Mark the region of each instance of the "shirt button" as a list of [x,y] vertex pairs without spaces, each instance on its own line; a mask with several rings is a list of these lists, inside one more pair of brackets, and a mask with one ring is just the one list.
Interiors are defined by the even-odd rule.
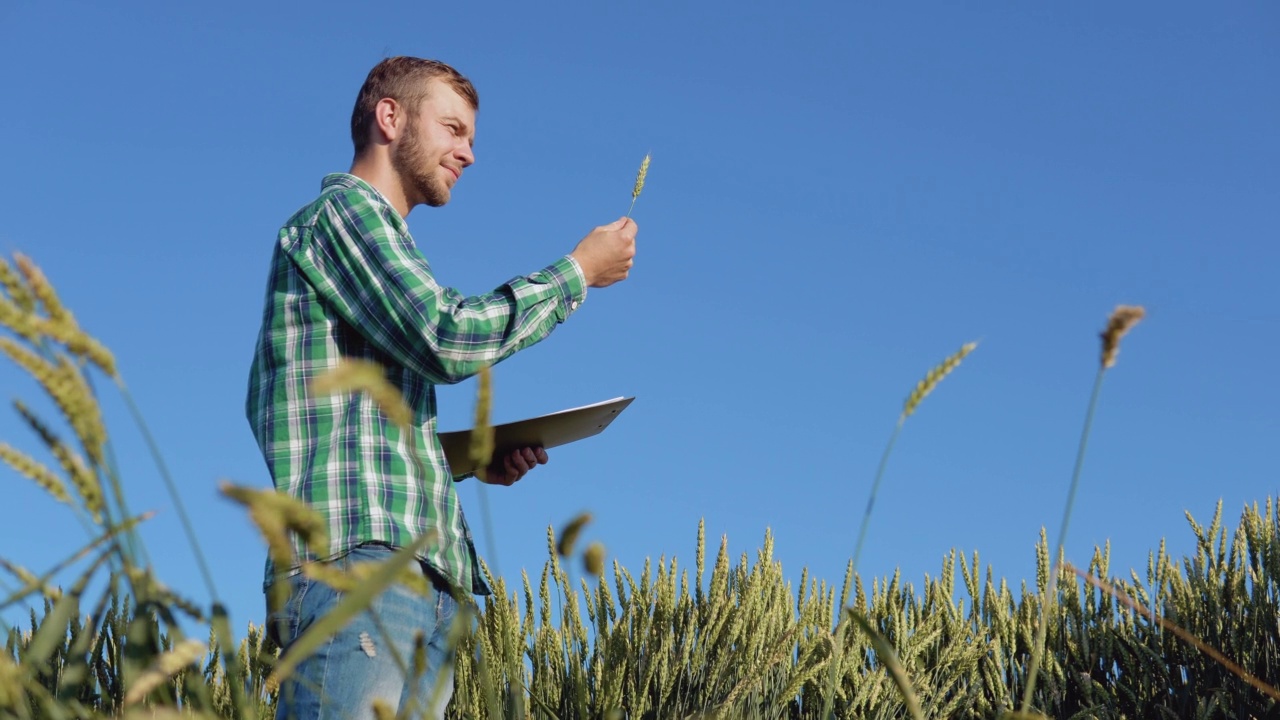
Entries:
[[570,306],[571,311],[576,311],[580,303],[576,300],[572,300],[574,301],[571,301]]

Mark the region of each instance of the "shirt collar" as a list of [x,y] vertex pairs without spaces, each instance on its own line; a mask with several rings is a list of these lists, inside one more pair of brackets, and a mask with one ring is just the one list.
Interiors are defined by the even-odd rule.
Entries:
[[322,181],[322,192],[329,191],[336,188],[355,189],[368,193],[383,212],[391,224],[403,235],[409,236],[407,222],[376,187],[359,177],[349,173],[332,173],[325,176]]

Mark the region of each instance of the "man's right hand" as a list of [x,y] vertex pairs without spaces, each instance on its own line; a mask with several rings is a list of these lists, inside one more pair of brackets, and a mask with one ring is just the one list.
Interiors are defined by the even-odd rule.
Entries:
[[623,218],[612,223],[596,228],[581,241],[572,253],[582,270],[588,286],[595,288],[606,287],[627,278],[635,255],[635,239],[638,227],[634,220]]

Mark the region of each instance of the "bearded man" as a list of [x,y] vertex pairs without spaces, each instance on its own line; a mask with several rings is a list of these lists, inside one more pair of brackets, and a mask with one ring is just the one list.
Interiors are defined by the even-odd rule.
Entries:
[[[359,93],[350,123],[355,155],[349,172],[325,176],[319,197],[292,216],[279,231],[268,280],[263,321],[250,374],[246,413],[277,490],[305,502],[328,523],[328,546],[318,548],[294,535],[291,567],[278,567],[268,560],[264,588],[270,599],[275,583],[287,583],[288,602],[268,609],[268,632],[285,648],[341,600],[339,592],[300,573],[301,564],[319,560],[343,568],[384,559],[428,532],[435,533],[415,565],[432,589],[426,596],[397,585],[304,661],[281,688],[278,718],[372,718],[374,701],[440,718],[452,693],[452,669],[446,637],[459,600],[490,593],[480,574],[475,548],[436,431],[436,385],[459,382],[544,338],[583,304],[589,287],[603,288],[627,278],[635,252],[636,224],[625,218],[593,229],[571,252],[538,271],[511,280],[487,294],[469,297],[439,284],[409,233],[405,218],[416,205],[444,206],[473,157],[478,96],[472,83],[444,62],[396,56],[374,66]],[[414,420],[407,432],[384,416],[373,399],[363,393],[316,394],[311,381],[337,366],[343,358],[362,358],[381,364],[412,410]],[[495,460],[479,480],[509,486],[548,458],[542,448],[525,448]],[[426,669],[414,682],[407,682],[401,664],[415,657],[415,640],[425,647]]]

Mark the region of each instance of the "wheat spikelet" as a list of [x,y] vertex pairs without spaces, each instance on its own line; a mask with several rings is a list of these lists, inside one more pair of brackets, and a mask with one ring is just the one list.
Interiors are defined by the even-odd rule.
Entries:
[[69,323],[74,324],[74,318],[61,302],[56,292],[42,271],[28,257],[15,252],[14,257],[19,270],[24,277],[27,285],[44,310],[49,320],[55,323]]
[[385,700],[379,698],[372,701],[372,710],[375,720],[395,720],[397,714]]
[[0,707],[9,708],[27,707],[28,699],[23,683],[28,671],[14,662],[9,652],[0,653]]
[[651,158],[651,154],[647,153],[642,162],[638,171],[636,180],[633,189],[632,200],[627,215],[629,217],[636,201],[643,188]]
[[[103,462],[102,449],[106,436],[99,407],[78,369],[64,356],[59,356],[56,365],[28,350],[9,338],[0,338],[0,349],[16,363],[34,377],[55,402],[83,445],[92,462],[96,464]],[[86,488],[85,499],[86,507],[95,514],[102,510],[101,491],[96,482]]]
[[178,644],[170,651],[158,656],[147,670],[137,677],[125,695],[124,700],[125,705],[135,704],[145,698],[147,694],[184,669],[194,663],[204,655],[208,648],[205,642],[197,639],[187,639]]
[[[16,275],[7,263],[0,259],[0,283],[4,286],[13,302],[0,299],[0,324],[10,328],[31,342],[38,342],[41,336],[47,335],[64,344],[71,353],[87,358],[110,376],[116,377],[115,357],[102,344],[79,328],[73,316],[61,303],[52,286],[37,266],[24,256],[16,255],[17,262],[26,280]],[[33,297],[39,299],[48,317],[41,318],[36,315]]]
[[82,457],[59,438],[20,401],[14,401],[14,407],[27,424],[34,430],[61,465],[87,507],[96,507],[101,505],[101,484],[96,472],[88,467]]
[[17,344],[8,338],[0,338],[0,349],[16,363],[34,377],[55,402],[79,439],[93,462],[102,462],[101,451],[105,436],[99,408],[80,372],[65,356],[59,355],[56,365]]
[[1102,342],[1101,362],[1103,368],[1110,368],[1114,366],[1119,349],[1120,341],[1145,315],[1145,309],[1141,306],[1131,306],[1121,305],[1116,307],[1109,319],[1107,326],[1100,335]]
[[179,595],[157,579],[151,570],[138,567],[129,567],[124,571],[130,579],[137,597],[156,604],[177,608],[198,621],[203,621],[204,617],[202,609],[193,602]]
[[344,358],[336,367],[314,378],[311,384],[312,391],[318,394],[331,394],[361,392],[368,393],[386,417],[406,431],[412,423],[412,412],[405,402],[401,393],[386,378],[384,370],[379,364],[368,360],[356,358]]
[[50,586],[41,581],[36,575],[24,567],[17,565],[6,560],[0,558],[0,566],[15,576],[25,586],[24,590],[37,589],[47,598],[52,601],[56,601],[63,596],[60,588]]
[[976,348],[977,342],[971,342],[966,344],[958,351],[930,370],[922,380],[918,383],[905,402],[901,417],[904,419],[912,414],[923,400],[933,391],[943,378],[955,369],[966,356]]
[[53,322],[52,320],[36,319],[31,322],[34,331],[40,334],[46,335],[64,344],[69,352],[87,359],[96,365],[110,377],[117,378],[117,368],[113,354],[97,340],[81,329],[73,322]]
[[574,518],[564,527],[555,548],[555,552],[562,557],[568,557],[572,555],[574,546],[582,530],[592,519],[591,513],[583,512]]
[[19,579],[25,585],[37,587],[41,584],[39,578],[33,573],[24,567],[12,563],[7,560],[0,558],[0,567],[2,567]]
[[38,319],[31,312],[21,309],[17,304],[0,296],[0,327],[6,327],[33,344],[38,343],[41,337],[37,327]]
[[0,257],[0,287],[3,287],[15,306],[23,312],[29,314],[34,312],[35,307],[34,298],[29,287],[6,260]]
[[30,374],[52,395],[50,387],[59,383],[58,368],[45,359],[26,349],[10,338],[0,338],[0,349],[16,363]]
[[218,486],[223,495],[247,507],[253,520],[266,540],[275,560],[285,560],[285,568],[292,563],[292,546],[286,533],[291,530],[320,555],[328,549],[328,528],[323,518],[304,503],[288,495],[272,490],[261,490],[223,482]]
[[595,541],[590,544],[583,554],[583,562],[586,572],[598,578],[603,573],[605,560],[606,551],[604,546],[600,541]]
[[52,495],[57,501],[71,504],[71,498],[62,480],[52,470],[28,455],[5,443],[0,443],[0,457],[20,474],[32,480]]
[[[83,375],[77,365],[64,355],[59,354],[57,358],[59,371],[61,378],[59,394],[53,395],[92,462],[99,465],[104,461],[103,448],[106,442],[106,431],[99,405]],[[101,494],[99,488],[94,493],[97,497],[97,509],[101,509]]]
[[293,563],[293,548],[288,536],[282,510],[277,506],[270,506],[263,497],[267,492],[223,482],[218,486],[223,495],[247,507],[251,518],[268,546],[268,554],[278,569],[289,568]]
[[651,154],[647,153],[642,162],[639,168],[633,191],[633,202],[640,195],[645,183],[647,172],[651,159]]

